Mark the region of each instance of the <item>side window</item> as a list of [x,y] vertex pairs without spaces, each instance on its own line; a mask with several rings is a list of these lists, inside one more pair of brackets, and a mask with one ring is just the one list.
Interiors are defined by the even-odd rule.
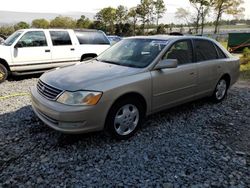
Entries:
[[80,44],[110,44],[109,40],[105,37],[103,33],[99,32],[80,31],[76,31],[75,33],[77,37]]
[[178,64],[185,64],[192,63],[193,61],[192,49],[192,45],[190,40],[186,40],[184,41],[179,41],[172,45],[171,47],[163,57],[163,59],[176,59],[178,60]]
[[93,32],[93,44],[110,44],[109,40],[107,39],[103,33],[99,32]]
[[227,57],[221,49],[216,45],[215,45],[218,55],[218,59],[223,59]]
[[18,42],[18,46],[19,45],[22,47],[38,47],[47,46],[47,43],[45,35],[43,31],[30,31],[26,33],[25,33]]
[[72,43],[68,32],[66,31],[50,31],[50,33],[52,41],[53,46],[69,45],[72,45]]
[[195,40],[195,53],[197,62],[201,61],[205,61],[210,60],[217,59],[217,52],[212,42],[205,40]]
[[76,36],[80,44],[90,44],[89,39],[88,33],[86,32],[75,31]]

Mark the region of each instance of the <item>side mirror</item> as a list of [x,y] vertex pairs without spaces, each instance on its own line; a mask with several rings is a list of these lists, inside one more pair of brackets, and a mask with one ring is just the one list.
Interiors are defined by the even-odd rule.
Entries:
[[19,42],[17,42],[14,47],[15,48],[22,48],[22,44]]
[[155,67],[154,69],[157,70],[159,70],[167,68],[177,68],[178,64],[178,60],[176,59],[164,59],[166,60],[161,60]]

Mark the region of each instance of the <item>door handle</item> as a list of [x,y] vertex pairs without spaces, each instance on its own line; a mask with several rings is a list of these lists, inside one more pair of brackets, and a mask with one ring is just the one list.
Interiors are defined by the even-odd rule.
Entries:
[[69,50],[73,51],[76,49],[72,48]]
[[45,49],[45,52],[49,52],[51,51],[47,49],[46,51]]

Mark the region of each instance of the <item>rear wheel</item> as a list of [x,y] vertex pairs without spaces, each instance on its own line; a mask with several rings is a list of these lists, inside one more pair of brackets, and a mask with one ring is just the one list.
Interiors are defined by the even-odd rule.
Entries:
[[8,71],[6,67],[4,65],[0,64],[0,83],[4,82],[7,78],[8,76]]
[[125,99],[119,101],[113,105],[108,115],[106,123],[106,126],[111,134],[113,136],[118,139],[126,139],[132,136],[138,129],[142,123],[145,116],[144,112],[143,107],[138,101],[131,99]]
[[220,102],[224,99],[227,94],[227,91],[229,86],[227,80],[225,78],[221,78],[217,84],[213,95],[212,97],[215,102]]

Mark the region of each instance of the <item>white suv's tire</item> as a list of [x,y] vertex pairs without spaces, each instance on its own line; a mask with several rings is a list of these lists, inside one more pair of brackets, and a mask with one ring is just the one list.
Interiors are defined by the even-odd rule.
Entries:
[[8,71],[6,67],[0,63],[0,83],[4,82],[7,78],[8,76]]

